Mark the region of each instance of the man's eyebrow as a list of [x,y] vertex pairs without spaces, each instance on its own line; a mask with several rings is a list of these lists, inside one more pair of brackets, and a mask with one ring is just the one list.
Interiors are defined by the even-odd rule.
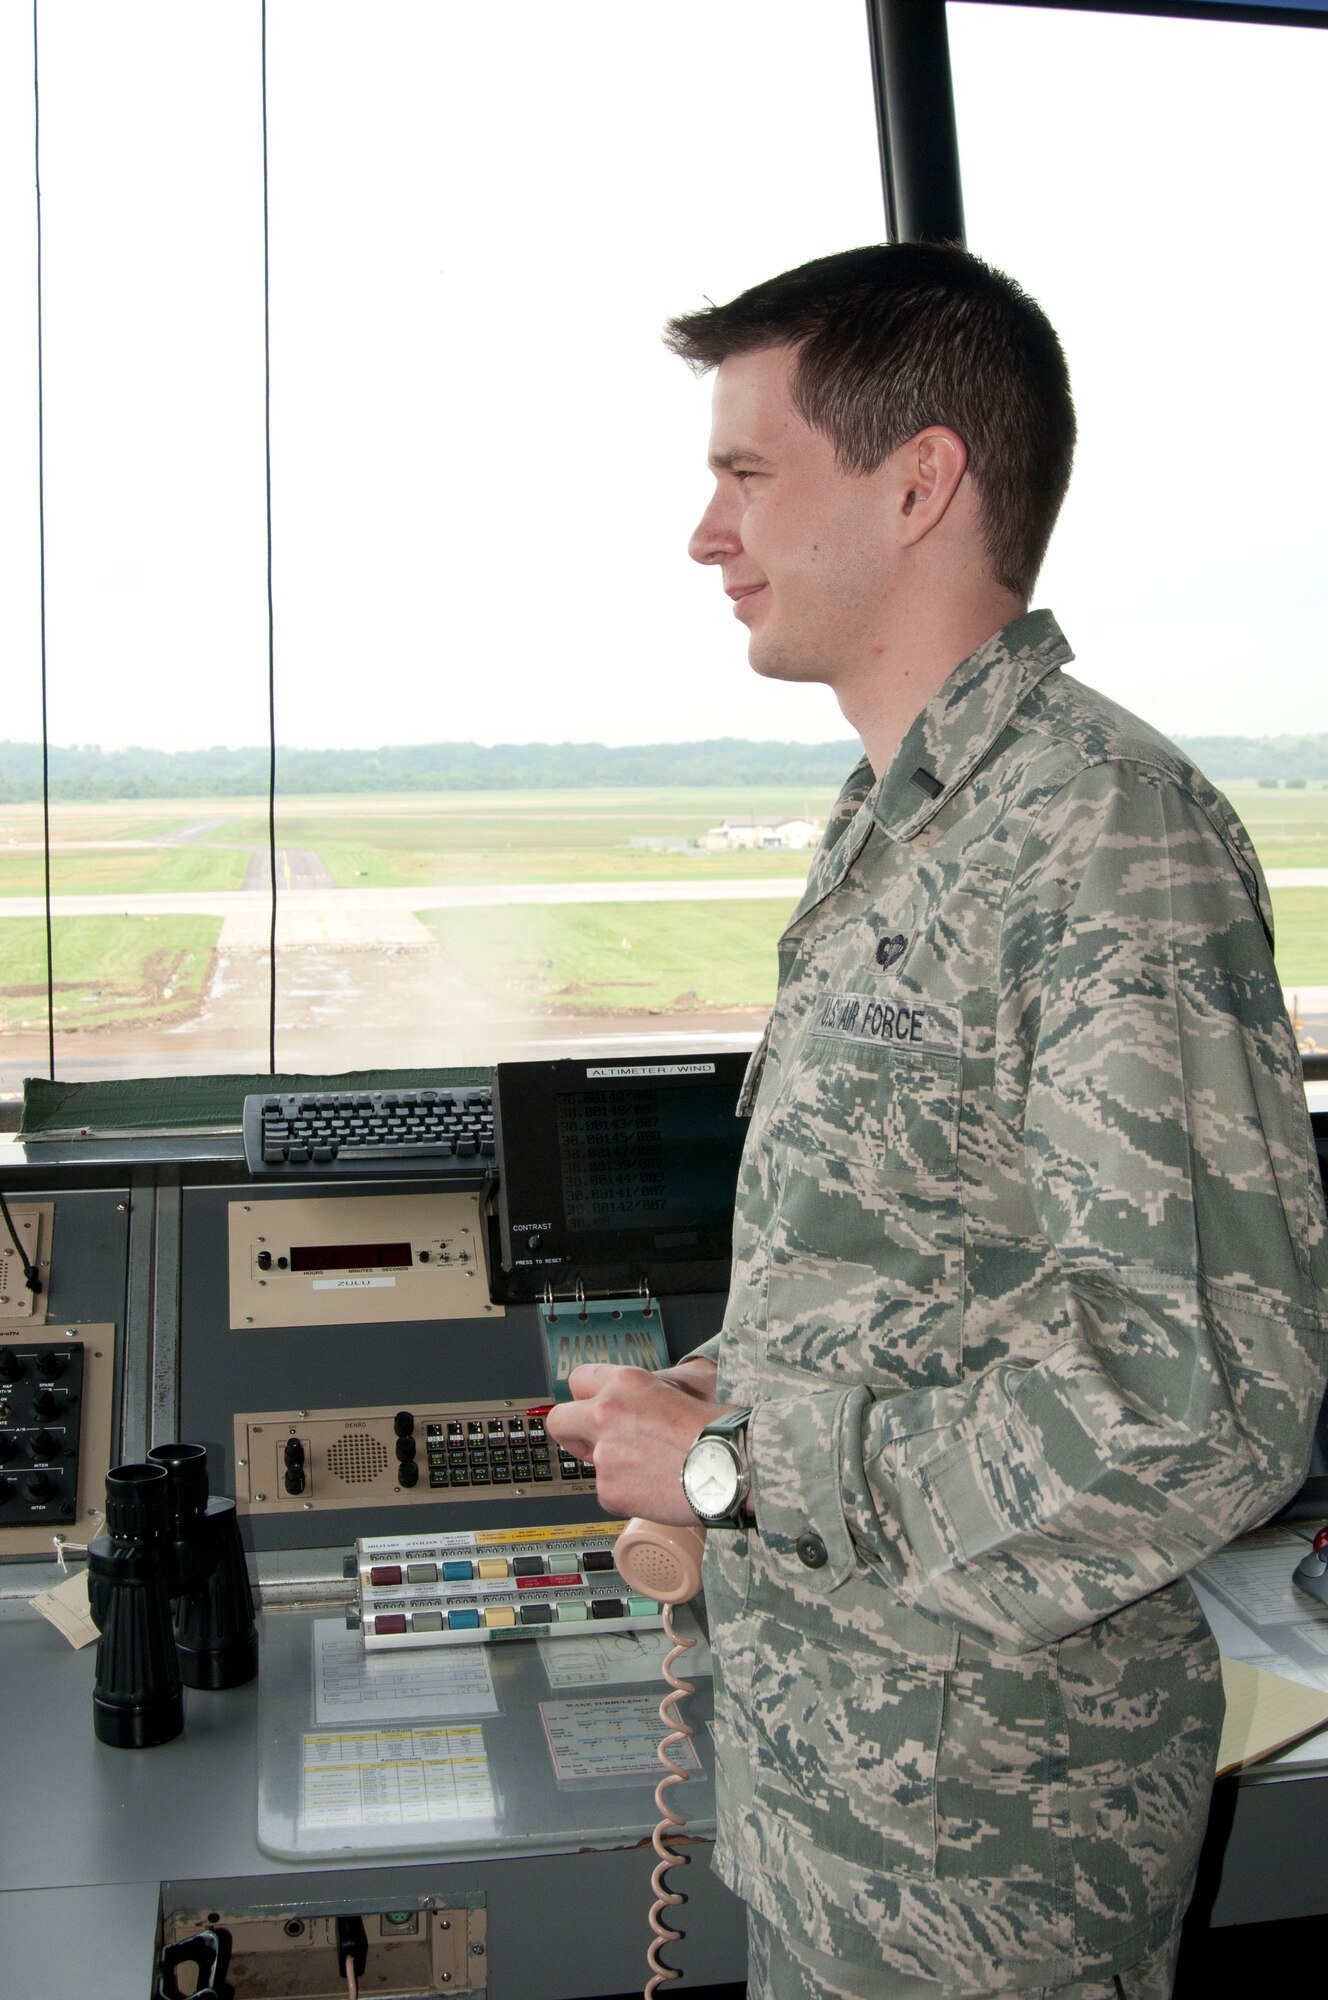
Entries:
[[769,469],[771,462],[753,451],[742,449],[736,449],[731,451],[713,453],[709,454],[708,463],[711,469],[717,471],[732,470],[738,465],[759,467]]

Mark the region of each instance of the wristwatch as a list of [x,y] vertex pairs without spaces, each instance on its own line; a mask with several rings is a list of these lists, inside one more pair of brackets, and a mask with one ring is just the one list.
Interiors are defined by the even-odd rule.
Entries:
[[742,1529],[749,1524],[744,1510],[750,1487],[745,1431],[752,1411],[745,1407],[729,1411],[702,1430],[686,1454],[681,1475],[684,1496],[704,1528]]

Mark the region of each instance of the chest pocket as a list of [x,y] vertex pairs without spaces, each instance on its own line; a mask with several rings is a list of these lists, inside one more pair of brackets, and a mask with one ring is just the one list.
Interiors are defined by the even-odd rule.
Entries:
[[885,1391],[955,1382],[961,1374],[963,1235],[957,1164],[960,1085],[958,1012],[930,1008],[930,1046],[817,1029],[823,1017],[814,1018],[768,1127],[773,1183],[779,1191],[770,1243],[767,1350],[779,1364],[868,1383]]

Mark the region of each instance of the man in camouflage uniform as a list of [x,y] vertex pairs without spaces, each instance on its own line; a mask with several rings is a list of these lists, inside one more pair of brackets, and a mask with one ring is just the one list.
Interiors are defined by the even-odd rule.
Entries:
[[549,1428],[593,1456],[608,1509],[686,1521],[678,1467],[697,1430],[724,1409],[745,1409],[753,1530],[710,1533],[706,1560],[721,1788],[717,1869],[751,1906],[753,1996],[1167,1995],[1206,1814],[1222,1708],[1217,1655],[1184,1572],[1277,1507],[1301,1479],[1324,1381],[1325,1227],[1298,1061],[1273,967],[1268,892],[1247,837],[1226,802],[1170,743],[1062,671],[1072,654],[1051,616],[1024,608],[1068,475],[1074,420],[1056,336],[1018,288],[954,248],[893,245],[831,257],[672,326],[671,343],[697,366],[717,366],[713,500],[691,544],[696,559],[722,566],[758,672],[830,682],[868,751],[844,788],[779,951],[779,996],[743,1093],[752,1117],[739,1188],[733,1280],[723,1333],[667,1376],[583,1367]]

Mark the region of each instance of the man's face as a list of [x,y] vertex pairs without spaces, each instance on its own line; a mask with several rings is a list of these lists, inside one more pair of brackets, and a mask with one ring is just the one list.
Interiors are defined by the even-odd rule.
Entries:
[[787,395],[797,350],[783,345],[729,358],[720,365],[715,378],[710,460],[716,491],[689,543],[689,552],[698,562],[719,567],[736,617],[749,628],[749,664],[770,678],[825,682],[838,690],[881,667],[890,591],[893,499],[898,480],[889,460],[872,475],[843,470],[827,437],[811,428],[793,407]]

